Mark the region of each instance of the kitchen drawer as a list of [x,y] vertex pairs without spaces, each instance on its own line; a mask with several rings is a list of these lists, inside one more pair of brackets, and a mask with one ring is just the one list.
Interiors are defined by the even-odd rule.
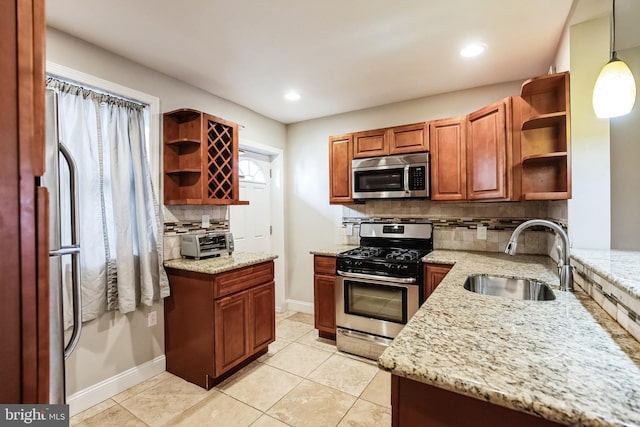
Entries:
[[254,287],[254,286],[273,281],[274,272],[273,261],[263,263],[254,265],[231,271],[215,275],[213,283],[213,295],[215,299]]
[[320,256],[316,255],[314,258],[314,273],[317,274],[335,275],[336,271],[336,257],[328,256]]

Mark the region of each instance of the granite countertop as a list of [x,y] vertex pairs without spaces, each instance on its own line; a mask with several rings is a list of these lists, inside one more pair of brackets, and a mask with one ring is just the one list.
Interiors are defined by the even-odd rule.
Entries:
[[163,261],[165,268],[170,268],[191,271],[208,274],[216,274],[268,261],[276,259],[277,255],[265,253],[234,252],[231,256],[225,255],[198,260],[193,259],[181,258]]
[[579,249],[571,248],[571,257],[586,265],[603,277],[607,279],[636,299],[640,301],[640,252],[636,251],[629,251],[605,249]]
[[336,245],[318,250],[313,250],[309,253],[315,255],[328,256],[335,256],[340,253],[356,248],[359,245],[340,244],[336,244]]
[[[553,261],[549,257],[437,250],[424,257],[425,262],[455,264],[447,276],[378,360],[379,367],[397,375],[568,425],[601,426],[625,426],[640,425],[640,344],[603,311],[593,300],[578,288],[574,293],[557,291],[558,281]],[[522,301],[476,294],[465,290],[462,285],[467,276],[476,273],[535,278],[552,285],[556,296],[555,301]]]

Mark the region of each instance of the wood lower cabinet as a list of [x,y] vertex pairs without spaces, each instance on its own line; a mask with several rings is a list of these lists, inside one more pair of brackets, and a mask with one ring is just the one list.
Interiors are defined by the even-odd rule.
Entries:
[[448,274],[452,267],[452,265],[442,264],[424,264],[424,276],[425,280],[424,291],[424,296],[425,300],[429,297],[444,278]]
[[402,377],[391,375],[392,427],[436,426],[441,427],[465,427],[469,426],[480,427],[512,426],[525,427],[549,427],[562,425],[539,417],[499,406],[485,401],[442,389]]
[[165,349],[168,371],[202,387],[208,389],[250,361],[267,352],[269,344],[275,340],[275,292],[273,278],[273,262],[270,261],[214,275],[167,268],[172,295],[165,299]]
[[336,258],[331,256],[322,256],[314,255],[314,325],[322,337],[335,340],[336,328],[335,286],[335,282]]
[[330,188],[330,203],[352,203],[352,171],[351,167],[352,155],[352,144],[353,138],[351,134],[335,136],[329,137],[329,166]]

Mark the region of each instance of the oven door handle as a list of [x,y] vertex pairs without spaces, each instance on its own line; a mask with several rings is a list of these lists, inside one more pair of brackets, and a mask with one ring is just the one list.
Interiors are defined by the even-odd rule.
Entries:
[[387,282],[400,283],[415,283],[417,278],[402,278],[382,276],[373,275],[361,273],[356,273],[348,272],[337,270],[337,275],[350,278],[365,279],[383,281]]

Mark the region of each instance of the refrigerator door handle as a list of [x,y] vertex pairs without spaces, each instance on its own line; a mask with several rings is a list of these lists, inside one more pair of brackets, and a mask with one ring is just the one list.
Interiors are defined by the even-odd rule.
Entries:
[[70,255],[81,252],[80,251],[80,249],[79,245],[69,245],[67,246],[63,246],[56,250],[52,250],[49,252],[49,256],[59,256]]
[[71,245],[62,247],[55,252],[63,252],[72,256],[72,283],[73,327],[69,342],[64,349],[64,354],[65,360],[69,357],[75,348],[79,340],[82,328],[82,305],[81,296],[82,290],[81,285],[80,262],[80,235],[78,219],[79,215],[78,185],[77,166],[68,148],[61,141],[59,144],[60,152],[64,158],[68,165],[70,173],[70,191],[71,213],[70,217],[71,229]]

